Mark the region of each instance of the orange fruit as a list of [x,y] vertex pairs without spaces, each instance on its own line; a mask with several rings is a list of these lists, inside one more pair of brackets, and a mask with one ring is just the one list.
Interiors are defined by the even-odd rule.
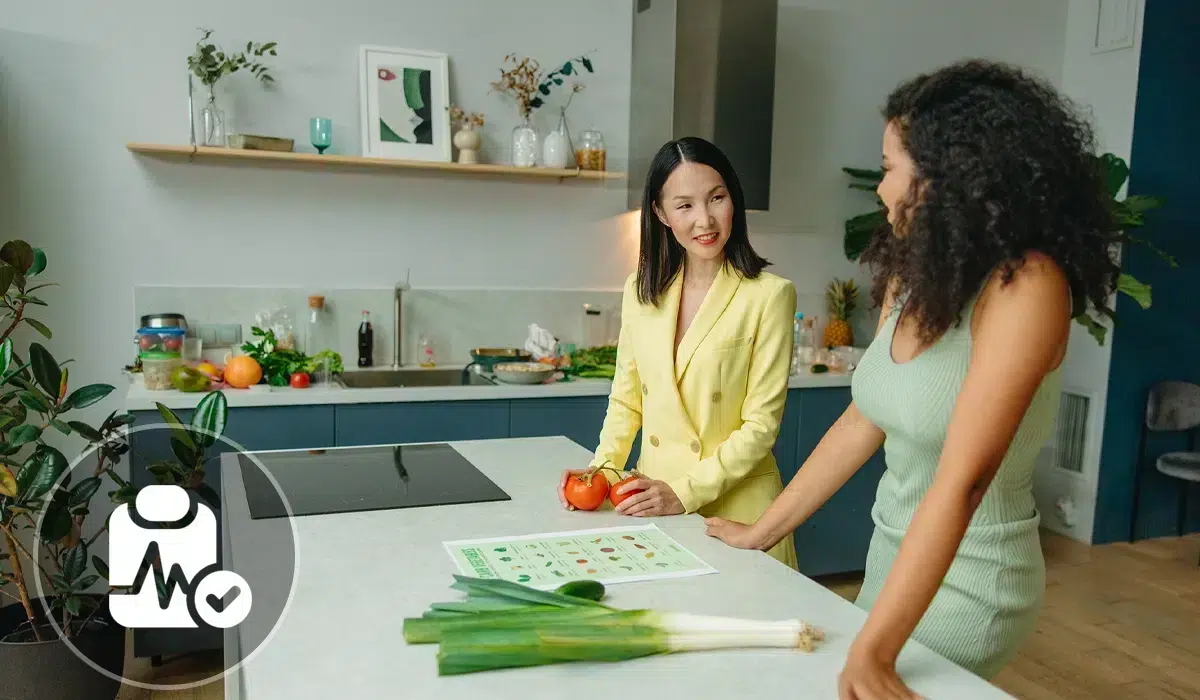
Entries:
[[259,364],[252,358],[248,356],[234,356],[226,364],[224,370],[224,378],[226,383],[232,387],[245,389],[258,383],[262,378],[262,370]]
[[222,380],[222,372],[216,366],[211,363],[206,361],[203,361],[195,366],[195,369],[203,373],[212,379],[218,381]]

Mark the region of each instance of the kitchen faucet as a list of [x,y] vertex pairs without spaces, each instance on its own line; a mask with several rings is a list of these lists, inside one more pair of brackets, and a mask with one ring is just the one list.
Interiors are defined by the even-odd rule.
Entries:
[[392,370],[399,370],[402,366],[402,312],[403,292],[411,289],[409,282],[411,274],[411,267],[406,272],[406,280],[402,283],[397,283],[394,288],[393,342],[393,357]]

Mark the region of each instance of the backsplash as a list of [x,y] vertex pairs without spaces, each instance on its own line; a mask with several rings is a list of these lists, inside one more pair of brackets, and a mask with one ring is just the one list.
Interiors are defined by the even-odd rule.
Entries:
[[[470,350],[479,347],[524,347],[530,324],[536,323],[565,343],[585,344],[584,304],[600,309],[605,323],[600,332],[607,342],[615,342],[619,328],[620,291],[488,289],[415,289],[404,292],[402,312],[402,362],[408,366],[419,362],[419,338],[428,337],[438,364],[463,365],[470,362]],[[192,328],[202,324],[236,324],[242,328],[242,342],[254,341],[250,330],[260,312],[286,306],[302,347],[310,353],[316,350],[304,346],[303,330],[308,315],[307,296],[322,295],[336,331],[337,347],[348,369],[356,365],[358,328],[363,310],[369,311],[374,329],[374,365],[380,367],[391,366],[393,342],[393,289],[325,289],[300,287],[195,287],[138,285],[134,289],[134,315],[130,327],[130,358],[137,351],[131,340],[143,314],[171,312],[184,314]]]

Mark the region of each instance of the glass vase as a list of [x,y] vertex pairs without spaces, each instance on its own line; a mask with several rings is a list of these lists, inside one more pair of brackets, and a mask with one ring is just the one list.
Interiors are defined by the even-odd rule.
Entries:
[[540,139],[537,131],[528,115],[526,115],[521,123],[513,129],[511,141],[511,158],[513,167],[527,168],[536,167],[539,151]]
[[543,158],[542,163],[545,168],[565,169],[574,159],[569,131],[564,109],[560,109],[560,119],[557,127],[545,138],[543,146]]
[[202,108],[201,115],[203,131],[203,141],[201,145],[215,147],[227,147],[225,113],[217,106],[214,89],[210,88],[209,97],[206,105]]

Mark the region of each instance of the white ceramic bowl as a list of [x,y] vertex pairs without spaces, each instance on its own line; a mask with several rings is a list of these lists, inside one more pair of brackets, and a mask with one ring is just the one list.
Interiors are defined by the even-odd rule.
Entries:
[[556,371],[554,367],[539,362],[517,362],[513,363],[499,363],[494,366],[493,370],[496,376],[500,381],[511,384],[538,384],[544,382]]

